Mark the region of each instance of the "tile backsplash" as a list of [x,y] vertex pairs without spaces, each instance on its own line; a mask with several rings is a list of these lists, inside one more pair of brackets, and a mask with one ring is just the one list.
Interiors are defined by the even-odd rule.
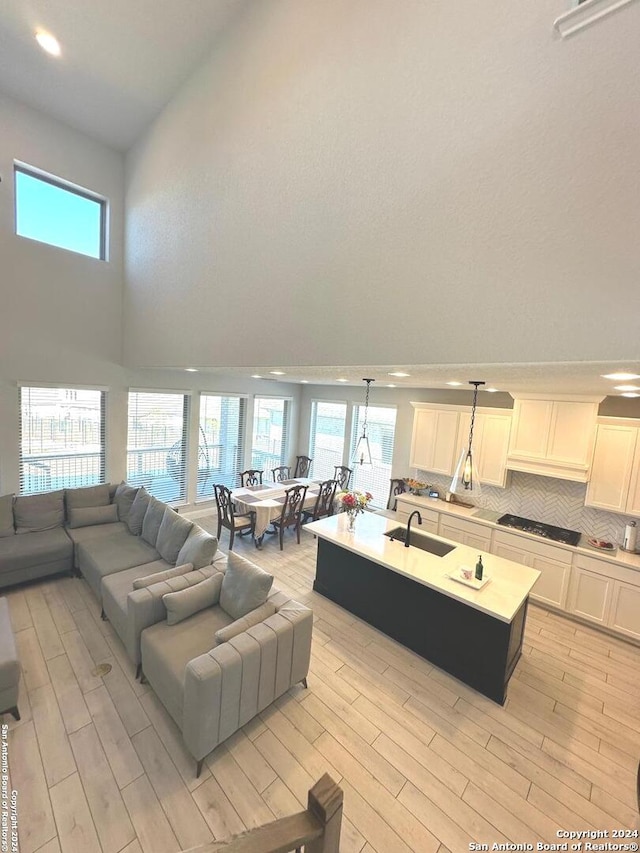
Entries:
[[[557,526],[579,531],[585,535],[605,539],[621,545],[625,525],[631,518],[621,514],[611,513],[584,506],[586,484],[518,472],[509,472],[506,489],[482,485],[482,496],[477,501],[477,505],[503,514],[509,513]],[[444,492],[450,484],[452,478],[418,470],[415,478],[429,483]]]

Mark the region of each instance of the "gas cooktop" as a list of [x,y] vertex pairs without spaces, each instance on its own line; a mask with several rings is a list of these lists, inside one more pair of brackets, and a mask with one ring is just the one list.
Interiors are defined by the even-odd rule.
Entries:
[[581,536],[580,532],[545,524],[540,522],[508,514],[504,514],[497,521],[498,524],[525,532],[531,533],[558,542],[574,546],[578,544]]

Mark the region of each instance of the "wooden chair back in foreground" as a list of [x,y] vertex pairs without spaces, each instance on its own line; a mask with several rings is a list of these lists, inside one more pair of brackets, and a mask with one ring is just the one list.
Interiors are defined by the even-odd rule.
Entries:
[[386,509],[395,510],[397,496],[406,492],[406,484],[404,479],[396,478],[390,478],[390,490]]
[[291,470],[290,466],[283,465],[275,468],[271,470],[272,475],[274,483],[281,482],[285,480],[291,479]]
[[283,537],[284,529],[288,527],[294,527],[297,535],[297,543],[300,544],[300,530],[304,505],[308,486],[297,485],[285,490],[285,498],[281,514],[278,519],[273,520],[272,524],[279,534],[279,538],[280,550],[283,550]]
[[311,520],[315,521],[333,514],[334,509],[333,505],[337,487],[337,481],[330,479],[320,483],[320,489],[314,506],[312,510],[303,510],[303,516],[305,521]]
[[308,478],[313,459],[304,455],[300,455],[296,457],[296,463],[294,471],[294,478],[301,477]]
[[229,551],[232,551],[234,539],[236,532],[250,531],[253,535],[255,528],[255,513],[251,513],[247,515],[236,515],[230,490],[225,486],[221,484],[215,484],[214,491],[218,514],[218,520],[217,537],[219,541],[223,526],[230,531]]
[[262,484],[263,480],[263,470],[253,469],[248,469],[240,473],[241,486],[253,486]]
[[351,477],[353,473],[353,469],[349,468],[350,467],[340,465],[334,467],[334,478],[337,482],[337,486],[340,491],[344,491],[348,490]]

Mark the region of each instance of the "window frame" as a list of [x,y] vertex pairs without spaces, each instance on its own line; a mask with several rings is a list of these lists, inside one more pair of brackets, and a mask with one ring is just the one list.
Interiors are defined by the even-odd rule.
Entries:
[[[284,402],[283,411],[283,439],[279,463],[272,467],[278,467],[281,465],[287,465],[290,452],[291,440],[291,421],[293,402],[293,397],[289,396],[274,394],[261,394],[257,393],[253,395],[250,431],[248,444],[249,458],[249,467],[256,467],[253,461],[254,455],[254,429],[256,421],[256,402],[259,400],[278,400]],[[265,473],[270,473],[270,469],[265,469]]]
[[[215,496],[212,488],[211,494],[198,494],[199,472],[199,463],[200,442],[202,426],[202,405],[203,397],[216,397],[222,400],[239,400],[239,423],[237,461],[238,467],[237,474],[237,482],[229,486],[230,490],[239,486],[239,474],[245,467],[245,458],[248,439],[248,429],[249,395],[241,393],[199,390],[198,395],[197,418],[198,440],[198,459],[196,463],[196,486],[195,503],[199,503],[213,500]],[[214,482],[219,483],[224,481],[218,478]]]
[[[348,460],[346,464],[354,470],[351,481],[351,488],[361,491],[363,487],[357,482],[359,465],[351,463],[351,459],[361,432],[358,428],[361,424],[359,414],[360,410],[364,411],[366,403],[352,401],[351,406],[351,413],[350,434],[346,443],[348,447]],[[375,409],[382,409],[393,410],[395,414],[393,429],[393,444],[389,469],[389,477],[391,477],[393,462],[393,450],[395,449],[399,408],[398,404],[392,403],[373,404],[369,403],[368,412],[368,436],[371,437],[371,411]],[[387,480],[387,491],[379,498],[374,492],[374,498],[370,505],[372,509],[386,509],[388,497],[388,478]],[[377,469],[375,457],[372,461],[372,469]]]
[[[312,398],[310,402],[308,456],[315,457],[315,453],[313,452],[312,441],[316,437],[315,421],[317,417],[317,406],[323,404],[340,406],[344,406],[344,428],[342,438],[342,442],[341,461],[337,464],[350,467],[349,431],[353,416],[353,410],[351,402],[345,398],[339,399]],[[312,475],[314,469],[312,463]]]
[[[25,239],[30,239],[36,242],[99,261],[107,261],[107,240],[108,202],[106,198],[85,188],[70,182],[27,164],[19,161],[14,161],[14,226],[16,235]],[[18,233],[18,210],[17,173],[20,173],[99,205],[100,213],[99,257],[97,257],[63,246]]]

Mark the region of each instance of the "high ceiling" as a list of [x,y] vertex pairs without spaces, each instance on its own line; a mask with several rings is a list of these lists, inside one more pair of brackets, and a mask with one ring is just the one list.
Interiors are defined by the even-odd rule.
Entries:
[[[0,7],[0,91],[34,108],[42,111],[117,149],[127,150],[208,52],[229,21],[248,0],[133,0],[65,0],[59,3],[48,0],[2,0]],[[59,58],[52,58],[40,48],[33,35],[39,27],[58,38],[63,52]]]

